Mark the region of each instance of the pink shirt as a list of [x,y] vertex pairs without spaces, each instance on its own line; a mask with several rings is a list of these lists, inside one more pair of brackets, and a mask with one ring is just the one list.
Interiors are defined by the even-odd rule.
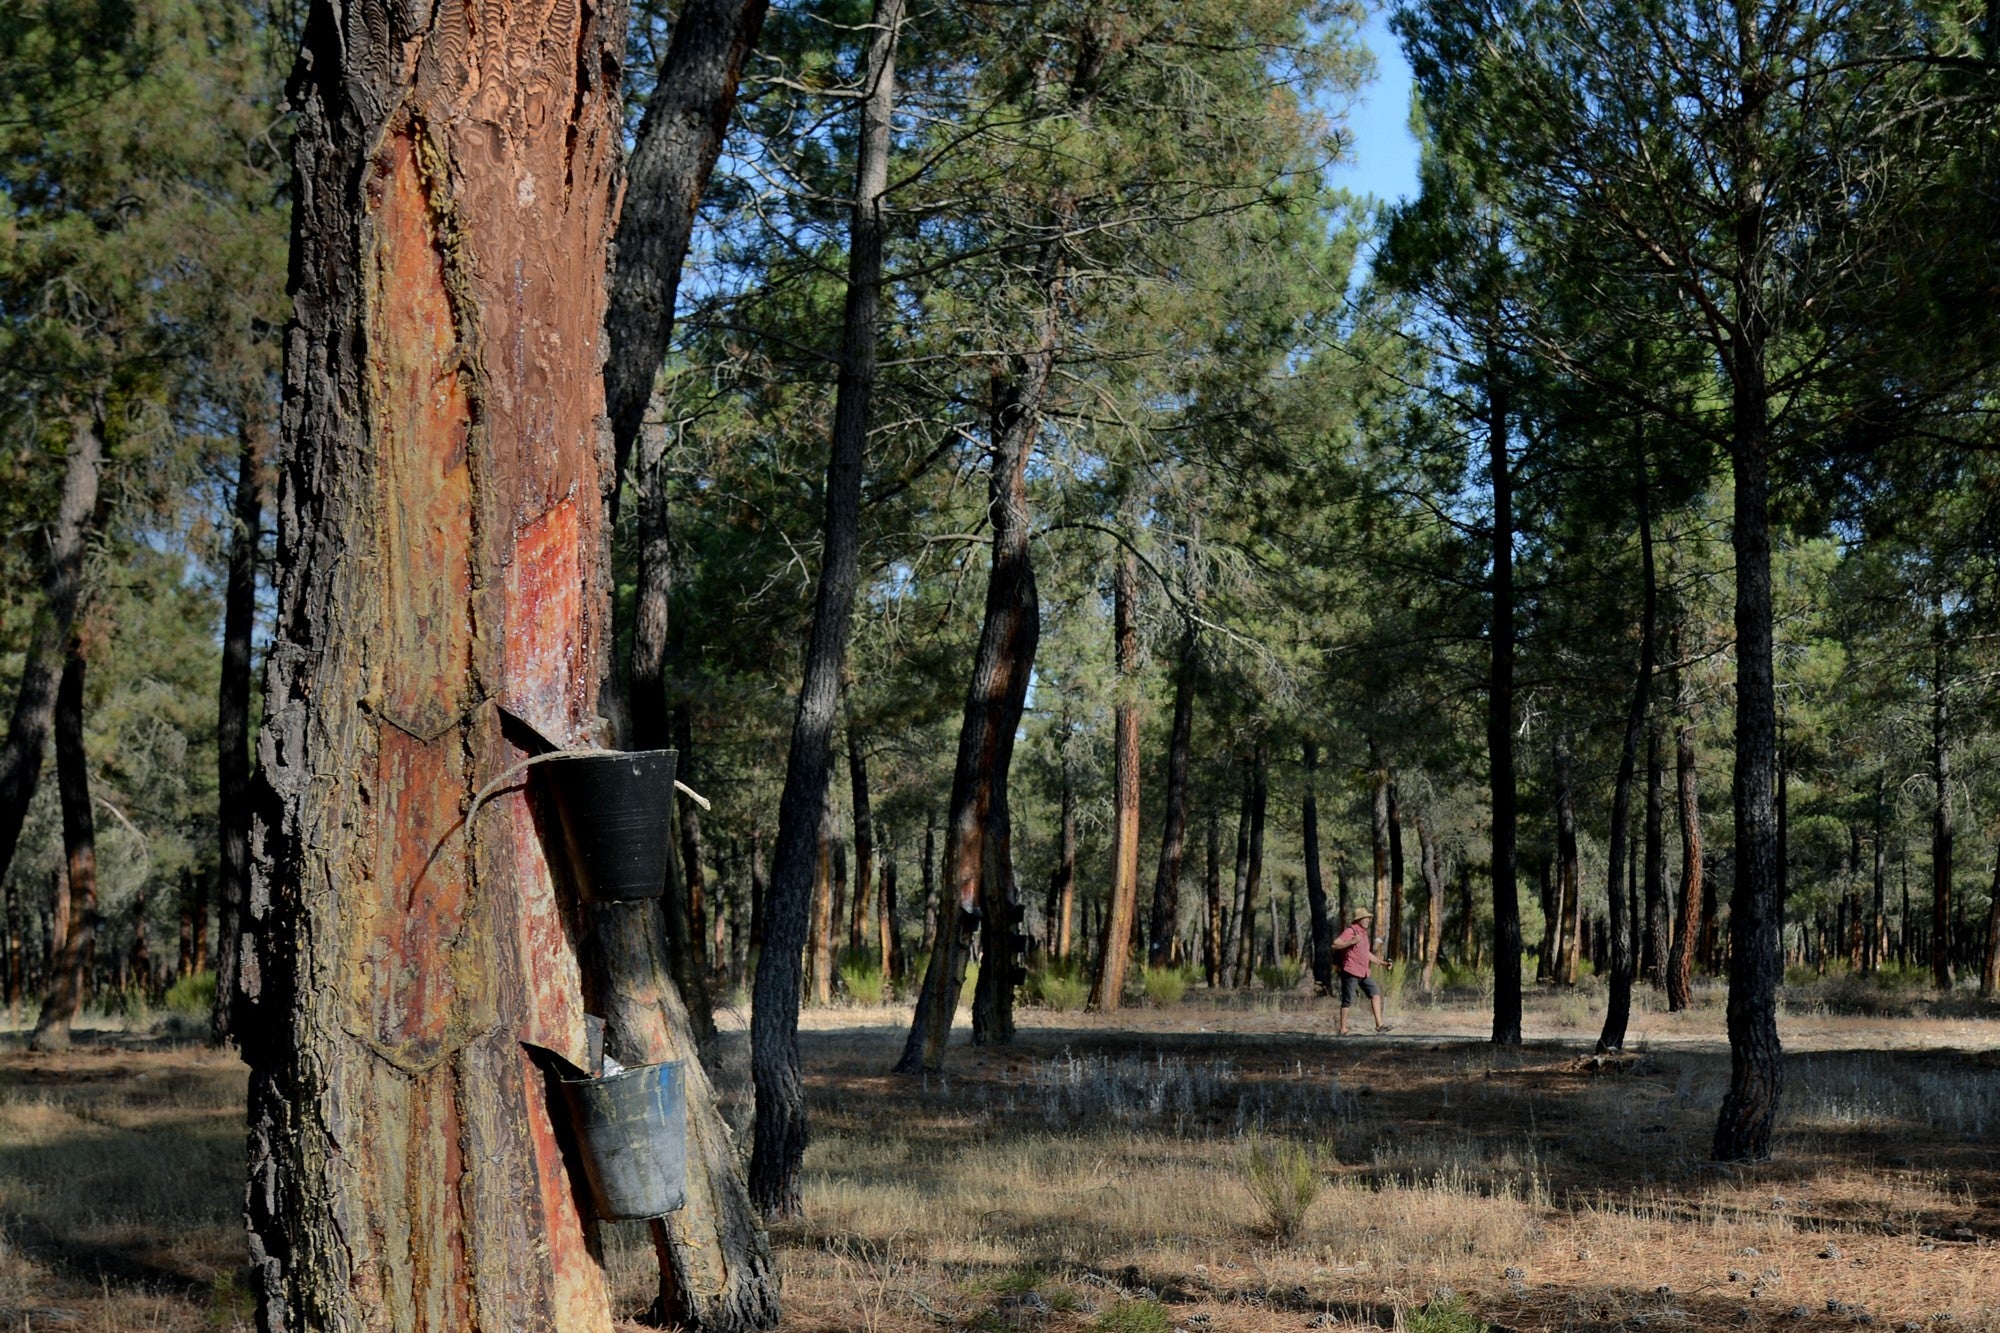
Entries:
[[1349,975],[1360,977],[1368,976],[1372,959],[1369,932],[1360,922],[1349,926],[1333,943],[1333,950],[1340,955],[1340,970]]

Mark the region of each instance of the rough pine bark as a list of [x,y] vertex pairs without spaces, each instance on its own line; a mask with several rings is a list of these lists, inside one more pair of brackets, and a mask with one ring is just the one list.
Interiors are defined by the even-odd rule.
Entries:
[[892,982],[901,982],[905,971],[905,953],[898,913],[898,866],[894,836],[884,838],[881,878],[881,901],[879,917],[880,947],[885,978]]
[[1426,904],[1420,958],[1422,963],[1421,986],[1427,991],[1434,988],[1444,908],[1444,879],[1440,849],[1423,817],[1419,815],[1415,822],[1419,841],[1419,866],[1421,878],[1426,890]]
[[1090,1002],[1091,1008],[1108,1013],[1121,1008],[1137,907],[1139,816],[1139,722],[1136,702],[1137,638],[1136,628],[1137,560],[1129,546],[1121,546],[1114,567],[1114,637],[1119,699],[1114,708],[1114,791],[1109,902]]
[[[979,929],[987,958],[1012,964],[1013,872],[1010,864],[1008,782],[1015,736],[1022,714],[1040,635],[1039,595],[1032,565],[1026,476],[1056,355],[1058,285],[1051,276],[1039,345],[1014,358],[992,385],[988,512],[993,538],[984,610],[963,712],[945,829],[943,869],[935,913],[935,938],[907,1040],[894,1072],[910,1074],[940,1068],[962,986],[973,929]],[[1012,1039],[1012,967],[983,966],[974,1019],[981,1036],[996,1043]]]
[[252,771],[249,736],[256,569],[263,510],[260,475],[268,449],[263,421],[250,411],[239,416],[239,449],[224,594],[224,620],[217,707],[218,849],[217,890],[217,983],[212,1019],[212,1036],[218,1044],[231,1037],[243,943],[240,927],[242,905],[248,893]]
[[808,1136],[797,1036],[801,954],[805,939],[815,856],[828,788],[833,733],[857,580],[861,482],[875,375],[885,221],[884,208],[895,81],[895,51],[904,10],[903,0],[878,0],[874,8],[859,126],[855,194],[850,223],[849,266],[826,493],[822,559],[804,670],[788,755],[767,911],[766,938],[754,986],[752,1034],[755,1129],[749,1182],[752,1198],[766,1218],[793,1215],[799,1208],[798,1173]]
[[1309,916],[1311,970],[1318,995],[1331,995],[1333,984],[1332,943],[1335,933],[1328,915],[1328,905],[1321,864],[1316,787],[1318,749],[1315,741],[1308,739],[1303,742],[1304,790],[1302,805],[1302,831]]
[[28,809],[37,788],[52,725],[57,694],[82,588],[84,560],[93,518],[98,511],[99,485],[103,462],[102,425],[93,415],[82,415],[72,422],[71,440],[56,514],[47,532],[48,558],[39,608],[29,636],[6,738],[0,745],[0,878],[7,877]]
[[1193,624],[1185,626],[1175,664],[1175,692],[1170,736],[1160,855],[1152,900],[1149,927],[1149,965],[1159,967],[1169,965],[1179,918],[1181,873],[1184,859],[1190,763],[1191,759],[1195,653],[1197,642]]
[[67,887],[66,926],[60,946],[56,949],[40,1014],[29,1043],[32,1050],[61,1052],[70,1049],[71,1026],[84,1000],[97,923],[96,866],[93,816],[83,732],[83,697],[85,666],[80,649],[72,635],[57,692],[52,717],[64,847],[64,881]]
[[1626,898],[1619,881],[1627,871],[1631,800],[1641,735],[1645,731],[1656,657],[1657,586],[1648,482],[1642,454],[1636,491],[1641,547],[1641,596],[1639,660],[1624,732],[1614,790],[1607,862],[1611,975],[1606,1017],[1596,1048],[1601,1052],[1622,1050],[1629,1021],[1638,923],[1620,909]]
[[1506,390],[1493,371],[1493,352],[1488,349],[1487,458],[1493,508],[1492,529],[1487,736],[1492,851],[1491,872],[1494,915],[1494,1012],[1491,1039],[1494,1044],[1521,1044],[1522,1001],[1520,968],[1521,938],[1517,876],[1518,795],[1514,759],[1514,674],[1516,639],[1513,557],[1514,538],[1513,481],[1509,450],[1509,408]]
[[619,152],[624,5],[535,2],[483,9],[316,2],[289,97],[296,114],[292,280],[278,502],[278,608],[268,660],[236,1034],[250,1067],[250,1254],[261,1329],[609,1330],[602,1263],[548,1104],[550,1061],[587,1061],[575,915],[558,895],[525,781],[501,789],[468,820],[472,794],[533,752],[592,743],[610,600],[602,559],[602,297]]

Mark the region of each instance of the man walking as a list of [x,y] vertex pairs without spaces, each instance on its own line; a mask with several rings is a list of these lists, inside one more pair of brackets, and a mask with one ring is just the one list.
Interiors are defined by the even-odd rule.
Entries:
[[1370,999],[1377,1034],[1391,1030],[1384,1022],[1382,989],[1369,973],[1378,960],[1372,952],[1371,929],[1373,913],[1364,909],[1356,913],[1348,926],[1333,943],[1333,949],[1339,961],[1341,976],[1341,998],[1338,1033],[1344,1036],[1348,1033],[1349,1013],[1357,988]]

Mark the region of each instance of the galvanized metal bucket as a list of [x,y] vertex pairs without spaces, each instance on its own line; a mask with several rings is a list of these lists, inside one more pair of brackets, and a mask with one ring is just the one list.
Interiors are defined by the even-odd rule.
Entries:
[[608,1219],[646,1219],[668,1214],[684,1206],[686,1182],[686,1129],[685,1088],[680,1061],[635,1067],[603,1078],[561,1081],[572,1125],[599,1215]]
[[674,867],[670,815],[674,798],[677,754],[673,750],[634,752],[602,751],[553,757],[539,764],[536,772],[554,796],[579,894],[588,902],[641,900],[663,896]]

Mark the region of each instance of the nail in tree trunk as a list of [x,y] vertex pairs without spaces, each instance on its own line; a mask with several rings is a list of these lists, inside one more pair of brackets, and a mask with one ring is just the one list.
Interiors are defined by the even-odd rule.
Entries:
[[83,735],[84,660],[72,635],[54,703],[53,719],[67,886],[67,926],[54,960],[40,1014],[29,1043],[31,1050],[64,1051],[70,1048],[71,1027],[84,1001],[97,921],[94,824]]
[[1934,602],[1932,613],[1933,654],[1931,716],[1931,750],[1933,790],[1932,829],[1932,928],[1931,960],[1934,986],[1948,990],[1953,983],[1951,918],[1954,834],[1950,795],[1951,779],[1947,679],[1948,672],[1946,623],[1941,603]]
[[48,561],[44,576],[42,602],[31,628],[5,742],[0,744],[0,879],[8,874],[30,802],[38,786],[81,589],[84,559],[91,525],[98,508],[99,482],[103,459],[101,424],[91,417],[79,416],[72,423],[71,440],[56,515],[47,533]]
[[1069,959],[1073,946],[1072,926],[1075,901],[1075,875],[1077,842],[1076,797],[1066,763],[1063,769],[1061,793],[1060,840],[1059,859],[1055,874],[1056,920],[1053,950],[1058,959]]
[[[849,948],[858,955],[868,944],[865,929],[875,904],[872,895],[873,872],[873,825],[865,753],[860,732],[854,725],[850,710],[848,722],[848,761],[853,811],[855,872],[849,929]],[[885,953],[881,964],[886,970],[888,961]]]
[[1627,713],[1613,797],[1607,865],[1611,975],[1606,1017],[1597,1046],[1599,1052],[1622,1050],[1629,1021],[1638,921],[1622,909],[1620,877],[1628,872],[1631,800],[1641,735],[1645,731],[1656,657],[1657,586],[1652,534],[1650,492],[1644,450],[1639,454],[1636,499],[1640,530],[1642,590],[1638,668]]
[[1664,794],[1665,754],[1663,728],[1656,715],[1648,729],[1644,840],[1644,932],[1641,971],[1648,983],[1662,992],[1666,989],[1672,934],[1666,876],[1664,829],[1665,807]]
[[1211,804],[1206,822],[1204,883],[1205,913],[1203,944],[1205,982],[1212,991],[1222,984],[1223,915],[1220,886],[1220,830],[1219,813]]
[[1259,956],[1256,939],[1256,918],[1263,865],[1263,848],[1268,789],[1264,752],[1260,743],[1254,752],[1250,770],[1252,782],[1247,864],[1244,877],[1241,914],[1240,949],[1237,966],[1238,977],[1244,985],[1254,976]]
[[861,483],[875,369],[885,223],[884,206],[895,82],[895,49],[904,9],[903,0],[878,0],[874,8],[859,126],[855,199],[850,222],[849,268],[826,491],[821,569],[781,800],[764,947],[754,987],[752,1029],[755,1130],[749,1183],[753,1200],[766,1218],[794,1215],[799,1209],[798,1173],[808,1136],[797,1036],[801,955],[808,926],[815,851],[824,817],[832,755],[832,739],[857,581]]
[[1026,474],[1055,357],[1058,283],[1050,276],[1039,347],[1013,359],[1008,373],[993,383],[988,512],[994,538],[984,612],[963,714],[945,830],[944,863],[935,918],[936,936],[907,1040],[894,1071],[909,1074],[939,1068],[962,988],[973,929],[979,929],[986,958],[975,999],[975,1036],[996,1043],[1011,1040],[1015,960],[1008,782],[1015,735],[1021,718],[1040,633],[1038,592],[1031,561]]
[[1383,937],[1390,871],[1390,779],[1387,767],[1382,762],[1372,739],[1369,743],[1371,756],[1374,760],[1372,821],[1374,888],[1370,909],[1374,915],[1369,924],[1371,936],[1371,951],[1381,950],[1384,954]]
[[312,7],[295,81],[294,317],[287,336],[275,622],[266,683],[236,1034],[250,1067],[248,1225],[260,1329],[448,1327],[465,1333],[610,1329],[609,1300],[598,1248],[548,1106],[550,1061],[587,1062],[575,915],[557,889],[525,780],[503,787],[468,820],[471,796],[533,751],[592,743],[609,616],[600,467],[602,293],[620,138],[624,6],[426,10],[368,4]]
[[1401,961],[1404,953],[1404,855],[1400,803],[1397,785],[1391,776],[1387,789],[1387,821],[1389,844],[1390,883],[1386,957],[1391,964]]
[[1106,1012],[1121,1009],[1136,911],[1139,822],[1139,744],[1137,707],[1132,695],[1136,688],[1137,652],[1136,623],[1137,561],[1131,549],[1122,545],[1114,567],[1114,639],[1119,698],[1114,708],[1114,802],[1108,911],[1090,1002],[1092,1008]]
[[1180,879],[1184,855],[1191,748],[1194,662],[1196,639],[1192,623],[1184,628],[1175,668],[1175,691],[1160,855],[1151,907],[1149,964],[1156,967],[1168,966],[1179,919]]
[[1508,440],[1508,397],[1493,371],[1494,353],[1488,348],[1487,419],[1488,466],[1493,504],[1487,731],[1492,852],[1491,871],[1494,912],[1494,1014],[1491,1040],[1494,1044],[1517,1045],[1521,1042],[1522,999],[1520,970],[1521,942],[1516,860],[1517,852],[1518,799],[1514,759],[1514,664],[1516,641],[1513,553],[1514,541],[1513,486]]
[[219,1044],[230,1039],[241,958],[241,906],[248,894],[252,772],[249,742],[252,631],[254,627],[256,567],[262,512],[259,475],[267,452],[263,422],[248,411],[238,416],[239,448],[224,598],[224,621],[217,710],[218,841],[217,982],[212,1018],[212,1039]]
[[1318,750],[1315,741],[1308,739],[1303,742],[1304,792],[1302,804],[1302,831],[1309,918],[1311,967],[1317,993],[1330,996],[1333,986],[1332,941],[1335,933],[1328,916],[1328,906],[1321,865],[1316,789]]

